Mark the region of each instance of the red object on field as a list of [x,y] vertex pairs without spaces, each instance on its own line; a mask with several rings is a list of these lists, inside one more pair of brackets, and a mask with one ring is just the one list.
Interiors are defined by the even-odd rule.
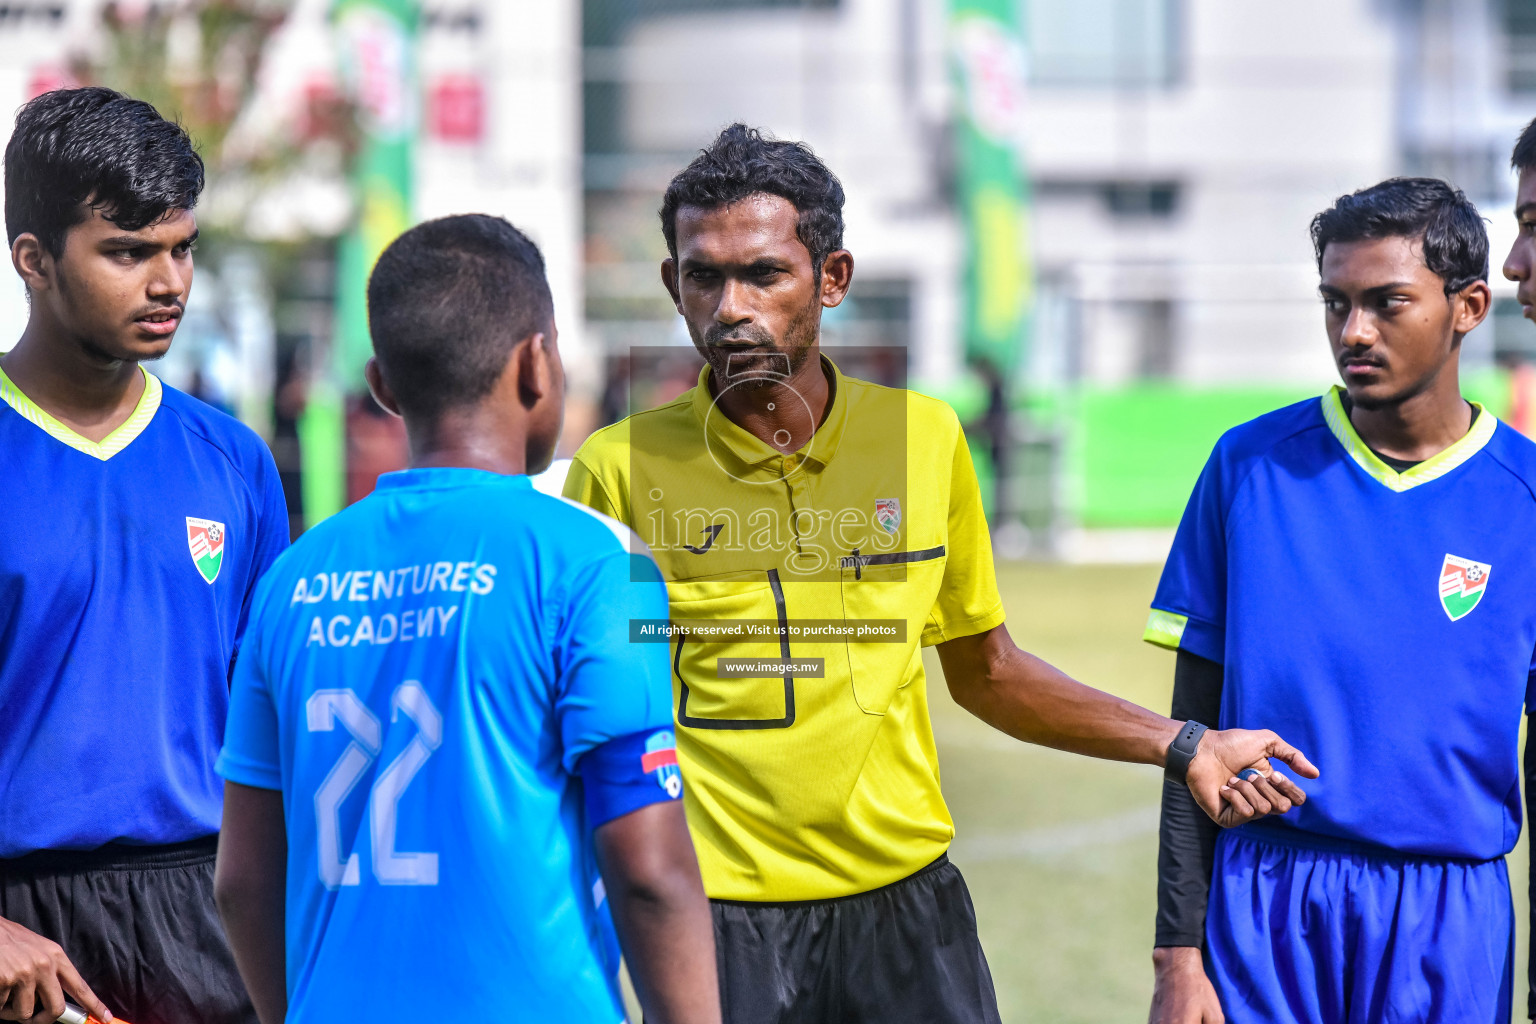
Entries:
[[307,142],[340,136],[345,132],[346,102],[330,75],[313,74],[304,83],[302,89],[299,128],[300,137]]
[[59,89],[76,88],[81,84],[65,69],[55,66],[42,65],[34,68],[29,78],[26,88],[26,96],[29,100],[45,93]]
[[1508,422],[1516,430],[1528,437],[1536,437],[1536,371],[1530,364],[1522,363],[1514,368],[1509,377],[1510,397]]
[[479,143],[484,137],[484,90],[482,82],[477,76],[459,73],[441,75],[431,85],[429,95],[429,123],[431,134],[439,140],[458,143]]
[[667,766],[678,765],[676,749],[666,749],[645,753],[642,757],[642,769],[646,774]]

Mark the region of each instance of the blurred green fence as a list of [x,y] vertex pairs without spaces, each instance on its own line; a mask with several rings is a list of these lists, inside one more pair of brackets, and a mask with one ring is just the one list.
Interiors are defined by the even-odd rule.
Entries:
[[[1156,528],[1176,525],[1203,464],[1222,433],[1234,426],[1291,403],[1318,396],[1323,388],[1303,385],[1199,387],[1157,382],[1114,388],[1084,388],[1019,408],[1014,428],[1013,466],[1017,495],[1011,506],[1033,531],[1044,525],[1098,528]],[[1508,375],[1497,369],[1464,375],[1463,392],[1503,419],[1511,402]],[[989,514],[994,512],[993,468],[984,439],[972,434],[971,447]],[[976,397],[958,392],[948,397],[967,423],[978,413]]]

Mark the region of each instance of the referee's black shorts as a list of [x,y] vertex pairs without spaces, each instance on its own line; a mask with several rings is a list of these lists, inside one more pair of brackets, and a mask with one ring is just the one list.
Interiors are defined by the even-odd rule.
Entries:
[[91,852],[46,851],[0,862],[0,916],[58,943],[86,982],[112,1012],[135,1024],[258,1024],[256,1016],[240,978],[213,902],[213,882],[216,836],[169,846],[139,847],[112,845]]
[[994,988],[977,934],[974,908],[959,870],[943,856],[916,874],[876,890],[837,899],[777,903],[713,900],[712,907],[725,1024],[1000,1024]]

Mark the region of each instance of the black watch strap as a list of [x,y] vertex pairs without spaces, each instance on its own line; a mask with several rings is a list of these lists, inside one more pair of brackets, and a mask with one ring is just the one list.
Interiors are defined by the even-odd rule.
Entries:
[[1186,781],[1188,768],[1195,756],[1202,736],[1208,731],[1207,726],[1192,720],[1187,722],[1170,745],[1166,753],[1165,777],[1182,784]]

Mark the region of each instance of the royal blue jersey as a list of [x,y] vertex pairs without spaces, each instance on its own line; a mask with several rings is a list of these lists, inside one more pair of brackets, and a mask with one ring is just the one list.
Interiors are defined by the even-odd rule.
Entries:
[[221,826],[222,784],[214,770],[228,706],[229,680],[257,578],[289,542],[286,505],[271,454],[259,438],[240,423],[146,374],[143,397],[125,422],[100,443],[88,440],[49,416],[0,372],[0,757],[0,858],[41,850],[92,849],[108,842],[164,845],[212,835]]
[[1221,438],[1194,489],[1156,593],[1146,639],[1219,662],[1225,669],[1219,726],[1272,729],[1309,756],[1321,772],[1302,807],[1245,827],[1279,831],[1294,840],[1341,838],[1420,855],[1488,859],[1510,851],[1521,827],[1518,739],[1536,648],[1536,446],[1482,409],[1467,435],[1437,456],[1399,474],[1377,457],[1355,433],[1336,388],[1324,397],[1290,406],[1235,428]]
[[245,653],[240,659],[221,770],[229,781],[283,791],[288,839],[286,930],[290,1022],[385,1019],[439,1006],[455,1014],[512,1014],[522,1020],[615,1023],[624,1015],[616,983],[617,960],[579,774],[583,755],[629,737],[634,761],[646,760],[657,801],[678,796],[666,645],[629,643],[630,619],[666,619],[666,594],[650,556],[627,529],[584,508],[534,491],[527,477],[440,467],[385,474],[374,494],[309,531],[275,566],[259,588]]

